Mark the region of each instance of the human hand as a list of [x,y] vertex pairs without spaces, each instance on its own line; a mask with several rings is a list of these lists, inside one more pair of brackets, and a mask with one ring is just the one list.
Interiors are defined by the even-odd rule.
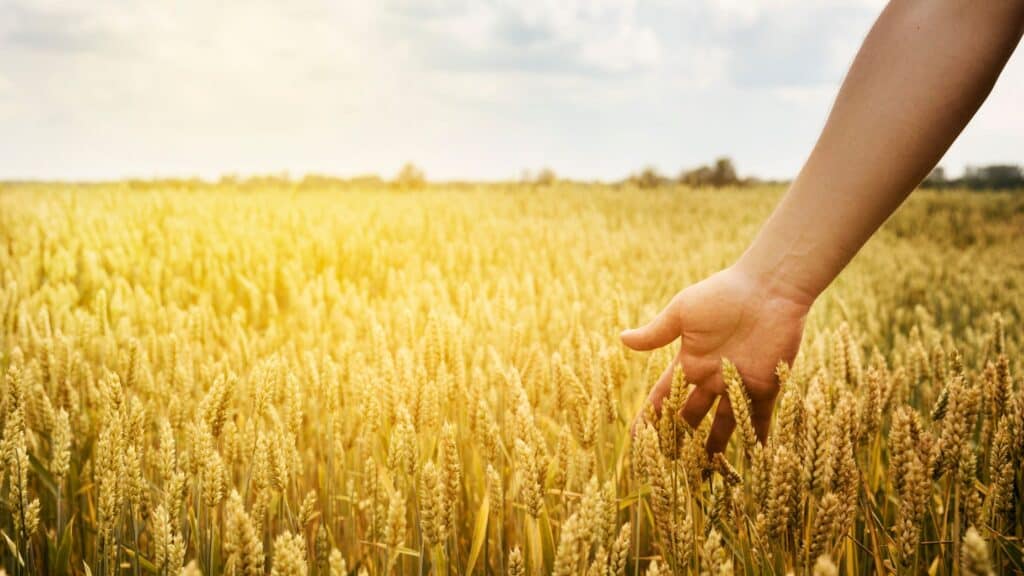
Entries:
[[669,395],[675,365],[681,363],[687,380],[695,386],[682,410],[682,417],[695,428],[709,411],[716,398],[721,396],[713,421],[707,445],[708,452],[723,452],[736,424],[722,374],[722,357],[732,361],[742,378],[751,403],[751,419],[758,438],[763,442],[767,436],[772,412],[779,389],[775,372],[778,361],[792,362],[799,348],[806,315],[812,302],[784,296],[769,283],[760,280],[734,265],[680,291],[659,315],[644,327],[623,331],[621,341],[634,350],[646,351],[666,346],[681,337],[680,350],[651,391],[648,399],[659,414],[663,400]]

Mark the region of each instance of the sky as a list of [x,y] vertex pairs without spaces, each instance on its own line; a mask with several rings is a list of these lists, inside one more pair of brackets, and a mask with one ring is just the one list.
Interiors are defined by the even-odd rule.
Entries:
[[[793,177],[813,144],[846,69],[883,3],[878,0],[355,0],[224,0],[126,1],[0,0],[0,179],[111,179],[281,173],[392,176],[407,160],[418,164],[431,179],[507,179],[548,166],[564,177],[615,180],[650,165],[669,175],[728,154],[743,174],[777,179]],[[941,163],[955,175],[967,164],[1024,163],[1024,55],[1012,58],[990,98]]]

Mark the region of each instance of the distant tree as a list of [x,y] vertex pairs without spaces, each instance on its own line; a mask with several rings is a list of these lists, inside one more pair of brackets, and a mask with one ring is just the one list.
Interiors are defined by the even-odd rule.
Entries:
[[727,157],[719,157],[712,166],[703,165],[694,169],[682,172],[678,179],[680,183],[693,187],[721,187],[738,185],[744,183],[739,177],[731,159]]
[[684,184],[691,187],[704,187],[711,186],[714,175],[712,169],[705,164],[694,169],[682,172],[679,178],[680,183]]
[[713,171],[712,182],[712,186],[719,187],[734,185],[739,182],[735,168],[731,159],[727,157],[721,157],[715,160]]
[[947,179],[944,168],[941,166],[935,166],[921,184],[921,188],[935,188],[933,189],[943,188],[947,186],[949,182]]
[[640,173],[631,175],[628,181],[639,188],[646,189],[656,188],[664,184],[667,180],[652,166],[647,166]]
[[401,189],[416,189],[423,188],[426,183],[426,178],[423,171],[411,163],[406,163],[395,177],[394,184]]
[[967,166],[961,181],[964,186],[973,189],[992,189],[999,190],[1017,188],[1024,188],[1024,170],[1018,165],[990,165],[979,167]]
[[536,185],[543,186],[549,186],[557,183],[558,178],[554,170],[550,168],[546,167],[539,171],[533,181]]

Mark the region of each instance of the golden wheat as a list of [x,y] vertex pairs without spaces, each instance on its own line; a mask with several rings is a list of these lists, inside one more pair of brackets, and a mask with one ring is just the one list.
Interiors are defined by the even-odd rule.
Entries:
[[613,189],[595,185],[540,187],[450,185],[409,193],[380,187],[339,189],[271,179],[255,182],[0,186],[0,531],[5,542],[0,563],[7,574],[469,574],[621,576],[627,574],[1011,573],[1024,571],[1024,395],[1021,385],[1024,307],[1024,197],[1007,194],[920,193],[901,209],[814,306],[797,361],[777,368],[782,388],[768,441],[757,440],[741,375],[721,359],[738,430],[726,453],[709,457],[703,449],[711,422],[692,428],[678,414],[694,387],[678,363],[659,414],[643,401],[654,380],[673,360],[670,352],[627,354],[616,339],[620,329],[651,317],[670,294],[735,260],[779,196],[777,187],[722,191]]

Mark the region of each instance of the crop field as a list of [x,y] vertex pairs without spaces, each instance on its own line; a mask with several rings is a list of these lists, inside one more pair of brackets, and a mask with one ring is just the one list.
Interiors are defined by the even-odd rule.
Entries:
[[[795,364],[779,368],[782,387],[769,440],[759,444],[742,415],[726,453],[710,458],[703,449],[709,424],[693,429],[671,412],[631,429],[652,384],[671,361],[675,350],[627,351],[617,334],[650,319],[678,290],[734,262],[784,190],[774,187],[715,190],[614,188],[595,185],[430,185],[421,190],[396,190],[380,184],[342,189],[269,180],[255,183],[0,184],[0,563],[7,574],[206,574],[210,575],[475,574],[610,576],[628,574],[1010,574],[1024,572],[1024,195],[921,191],[908,200],[814,306]],[[681,405],[689,388],[682,366],[667,406]]]

